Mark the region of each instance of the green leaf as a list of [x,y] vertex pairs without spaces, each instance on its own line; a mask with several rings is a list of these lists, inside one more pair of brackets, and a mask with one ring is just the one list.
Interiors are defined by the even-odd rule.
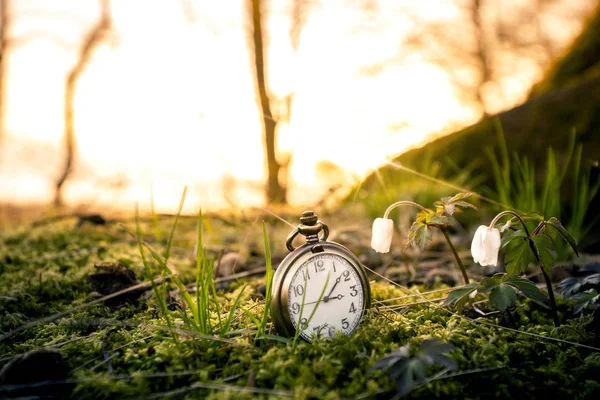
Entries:
[[521,230],[516,230],[512,231],[512,229],[502,236],[501,243],[501,249],[503,249],[507,247],[512,243],[512,245],[516,245],[517,242],[515,240],[520,237],[522,241],[523,240],[528,236]]
[[454,203],[460,200],[463,200],[472,196],[474,194],[470,192],[465,192],[463,193],[459,193],[450,198],[446,197],[442,198],[442,202],[443,200],[446,204],[453,203]]
[[546,223],[547,226],[550,226],[557,230],[567,242],[573,250],[578,257],[579,257],[577,242],[575,240],[570,234],[564,227],[559,220],[552,216]]
[[447,225],[448,224],[450,219],[446,216],[443,216],[436,213],[429,213],[426,218],[425,222],[427,223],[425,224]]
[[556,258],[556,253],[554,248],[554,244],[551,238],[543,234],[538,234],[531,238],[536,247],[539,255],[540,261],[545,272],[550,276],[552,272],[552,266],[554,265]]
[[536,260],[530,247],[526,236],[519,235],[513,238],[510,243],[507,244],[507,249],[504,260],[507,265],[506,269],[508,276],[513,276],[518,275],[526,271],[528,265]]
[[461,309],[468,300],[471,293],[477,289],[478,283],[471,283],[462,288],[456,289],[450,292],[444,302],[443,306],[456,304],[457,309]]
[[422,251],[423,251],[428,240],[431,240],[432,236],[431,230],[424,222],[415,221],[412,225],[409,234],[409,239],[410,243],[418,247]]
[[478,292],[483,293],[489,292],[496,288],[498,285],[502,283],[501,281],[501,277],[498,276],[501,275],[505,275],[503,274],[497,274],[493,276],[495,277],[489,277],[482,279],[482,280],[477,288]]
[[548,299],[546,295],[532,282],[526,279],[518,277],[511,277],[505,281],[505,283],[512,286],[517,289],[527,297],[531,299],[536,300],[543,303],[547,303]]
[[515,289],[511,286],[504,283],[497,286],[492,292],[489,297],[489,300],[492,305],[500,311],[504,312],[508,308],[516,303],[516,293]]
[[457,207],[478,209],[474,205],[463,200],[473,195],[473,193],[459,193],[452,197],[443,197],[440,201],[436,201],[434,204],[441,213],[442,209],[447,215],[453,215]]
[[468,202],[464,201],[456,201],[458,202],[454,202],[453,204],[459,207],[466,208],[471,208],[475,210],[477,210],[477,207],[474,205]]
[[447,368],[457,370],[457,363],[446,354],[455,350],[455,346],[435,338],[424,340],[414,357],[409,356],[410,343],[397,350],[392,352],[377,361],[369,371],[378,370],[387,371],[388,377],[396,383],[397,395],[403,396],[410,392],[416,384],[421,384],[427,380],[426,367],[438,363]]
[[[520,217],[526,222],[531,221],[542,221],[544,218],[544,216],[538,212],[528,212],[526,213],[519,213]],[[516,217],[511,220],[514,226],[520,222]]]

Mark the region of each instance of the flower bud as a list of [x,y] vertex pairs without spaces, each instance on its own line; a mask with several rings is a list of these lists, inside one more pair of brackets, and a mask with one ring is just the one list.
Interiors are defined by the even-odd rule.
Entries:
[[474,236],[471,246],[471,251],[474,261],[482,266],[490,265],[495,266],[497,265],[499,249],[500,249],[501,243],[500,233],[498,229],[482,225],[477,230]]
[[385,253],[389,252],[393,234],[393,222],[391,219],[383,218],[376,218],[373,223],[372,232],[372,236],[371,247],[376,251],[380,253]]

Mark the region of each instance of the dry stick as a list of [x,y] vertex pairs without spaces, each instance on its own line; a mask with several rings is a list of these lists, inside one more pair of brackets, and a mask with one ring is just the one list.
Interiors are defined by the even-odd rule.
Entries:
[[457,286],[453,287],[434,290],[411,295],[397,297],[388,299],[373,301],[373,305],[383,304],[389,302],[401,300],[409,298],[422,296],[430,294],[445,292],[450,291],[457,289],[463,288],[465,286],[463,285],[461,286]]
[[[134,379],[146,379],[188,376],[198,374],[202,372],[201,370],[195,370],[191,371],[149,373],[147,374],[125,374],[110,376],[104,376],[100,378],[93,377],[43,381],[26,384],[0,385],[0,393],[10,391],[21,389],[26,389],[56,385],[79,383],[84,383],[102,381],[110,381]],[[204,388],[220,390],[227,390],[247,392],[267,394],[271,394],[281,396],[293,397],[293,392],[272,389],[252,388],[213,382],[197,382],[196,385],[200,388]],[[223,378],[223,382],[238,378],[243,375],[239,374],[238,375]]]
[[210,389],[226,391],[233,391],[245,393],[263,394],[275,396],[288,397],[295,397],[293,392],[274,389],[261,388],[245,386],[240,386],[228,384],[212,383],[206,383],[198,382],[187,387],[176,389],[170,391],[152,394],[153,395],[136,398],[133,399],[153,399],[166,397],[175,394],[181,394],[192,390],[203,389]]
[[241,347],[252,348],[252,346],[240,343],[234,340],[208,335],[198,333],[194,331],[178,328],[144,323],[137,321],[121,321],[98,319],[93,319],[89,320],[78,320],[69,324],[74,325],[103,326],[113,326],[139,328],[150,328],[154,330],[162,331],[172,333],[176,333],[183,336],[187,336],[207,340],[215,341],[238,346]]
[[[443,307],[432,301],[430,301],[423,296],[420,296],[439,309],[459,318],[467,320],[476,324],[480,324],[493,327],[498,329],[511,331],[512,332],[538,338],[545,340],[554,341],[580,347],[589,349],[600,353],[600,348],[595,347],[575,342],[542,335],[502,326],[491,323],[470,318],[460,314],[451,311]],[[369,268],[363,265],[365,269],[378,276],[384,280],[410,293],[412,293],[409,289],[399,284]]]

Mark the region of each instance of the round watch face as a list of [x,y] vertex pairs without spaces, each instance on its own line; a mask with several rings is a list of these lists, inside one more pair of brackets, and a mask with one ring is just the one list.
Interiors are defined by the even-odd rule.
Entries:
[[340,333],[350,335],[357,327],[364,312],[365,296],[363,285],[355,268],[342,256],[330,253],[322,253],[311,257],[298,268],[291,279],[288,289],[287,310],[294,328],[300,327],[302,337],[309,340],[314,337],[328,338]]

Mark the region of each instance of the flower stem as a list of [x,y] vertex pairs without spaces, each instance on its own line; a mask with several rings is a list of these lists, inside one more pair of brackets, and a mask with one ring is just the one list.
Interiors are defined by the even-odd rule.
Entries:
[[546,272],[541,264],[539,264],[540,268],[542,271],[545,281],[548,292],[551,305],[552,309],[552,315],[555,327],[559,327],[560,323],[557,312],[557,308],[554,294],[551,281],[550,278]]
[[528,237],[530,236],[529,231],[524,221],[519,214],[513,211],[508,210],[506,211],[500,212],[492,221],[489,226],[490,228],[494,228],[495,225],[500,218],[506,215],[511,215],[517,218],[520,222],[525,232]]
[[386,219],[389,217],[389,213],[395,208],[401,205],[408,205],[416,207],[420,209],[425,212],[433,212],[417,203],[410,201],[398,201],[389,206],[386,210],[383,218]]
[[465,268],[462,262],[459,257],[457,252],[451,241],[446,227],[440,227],[440,229],[444,235],[445,238],[448,244],[451,249],[457,264],[459,267],[462,273],[465,283],[466,284],[470,284],[469,279]]
[[512,215],[517,218],[520,222],[526,235],[530,247],[533,253],[537,263],[542,271],[545,281],[551,305],[554,324],[556,327],[560,326],[560,322],[558,318],[556,302],[550,278],[544,269],[540,259],[539,252],[535,244],[532,239],[532,235],[536,235],[544,225],[545,221],[541,222],[531,235],[524,221],[516,212],[507,210],[500,213],[493,219],[490,225],[493,228],[498,220],[505,215]]
[[512,313],[508,307],[506,310],[506,311],[510,321],[514,329],[518,329],[517,326],[516,321]]

